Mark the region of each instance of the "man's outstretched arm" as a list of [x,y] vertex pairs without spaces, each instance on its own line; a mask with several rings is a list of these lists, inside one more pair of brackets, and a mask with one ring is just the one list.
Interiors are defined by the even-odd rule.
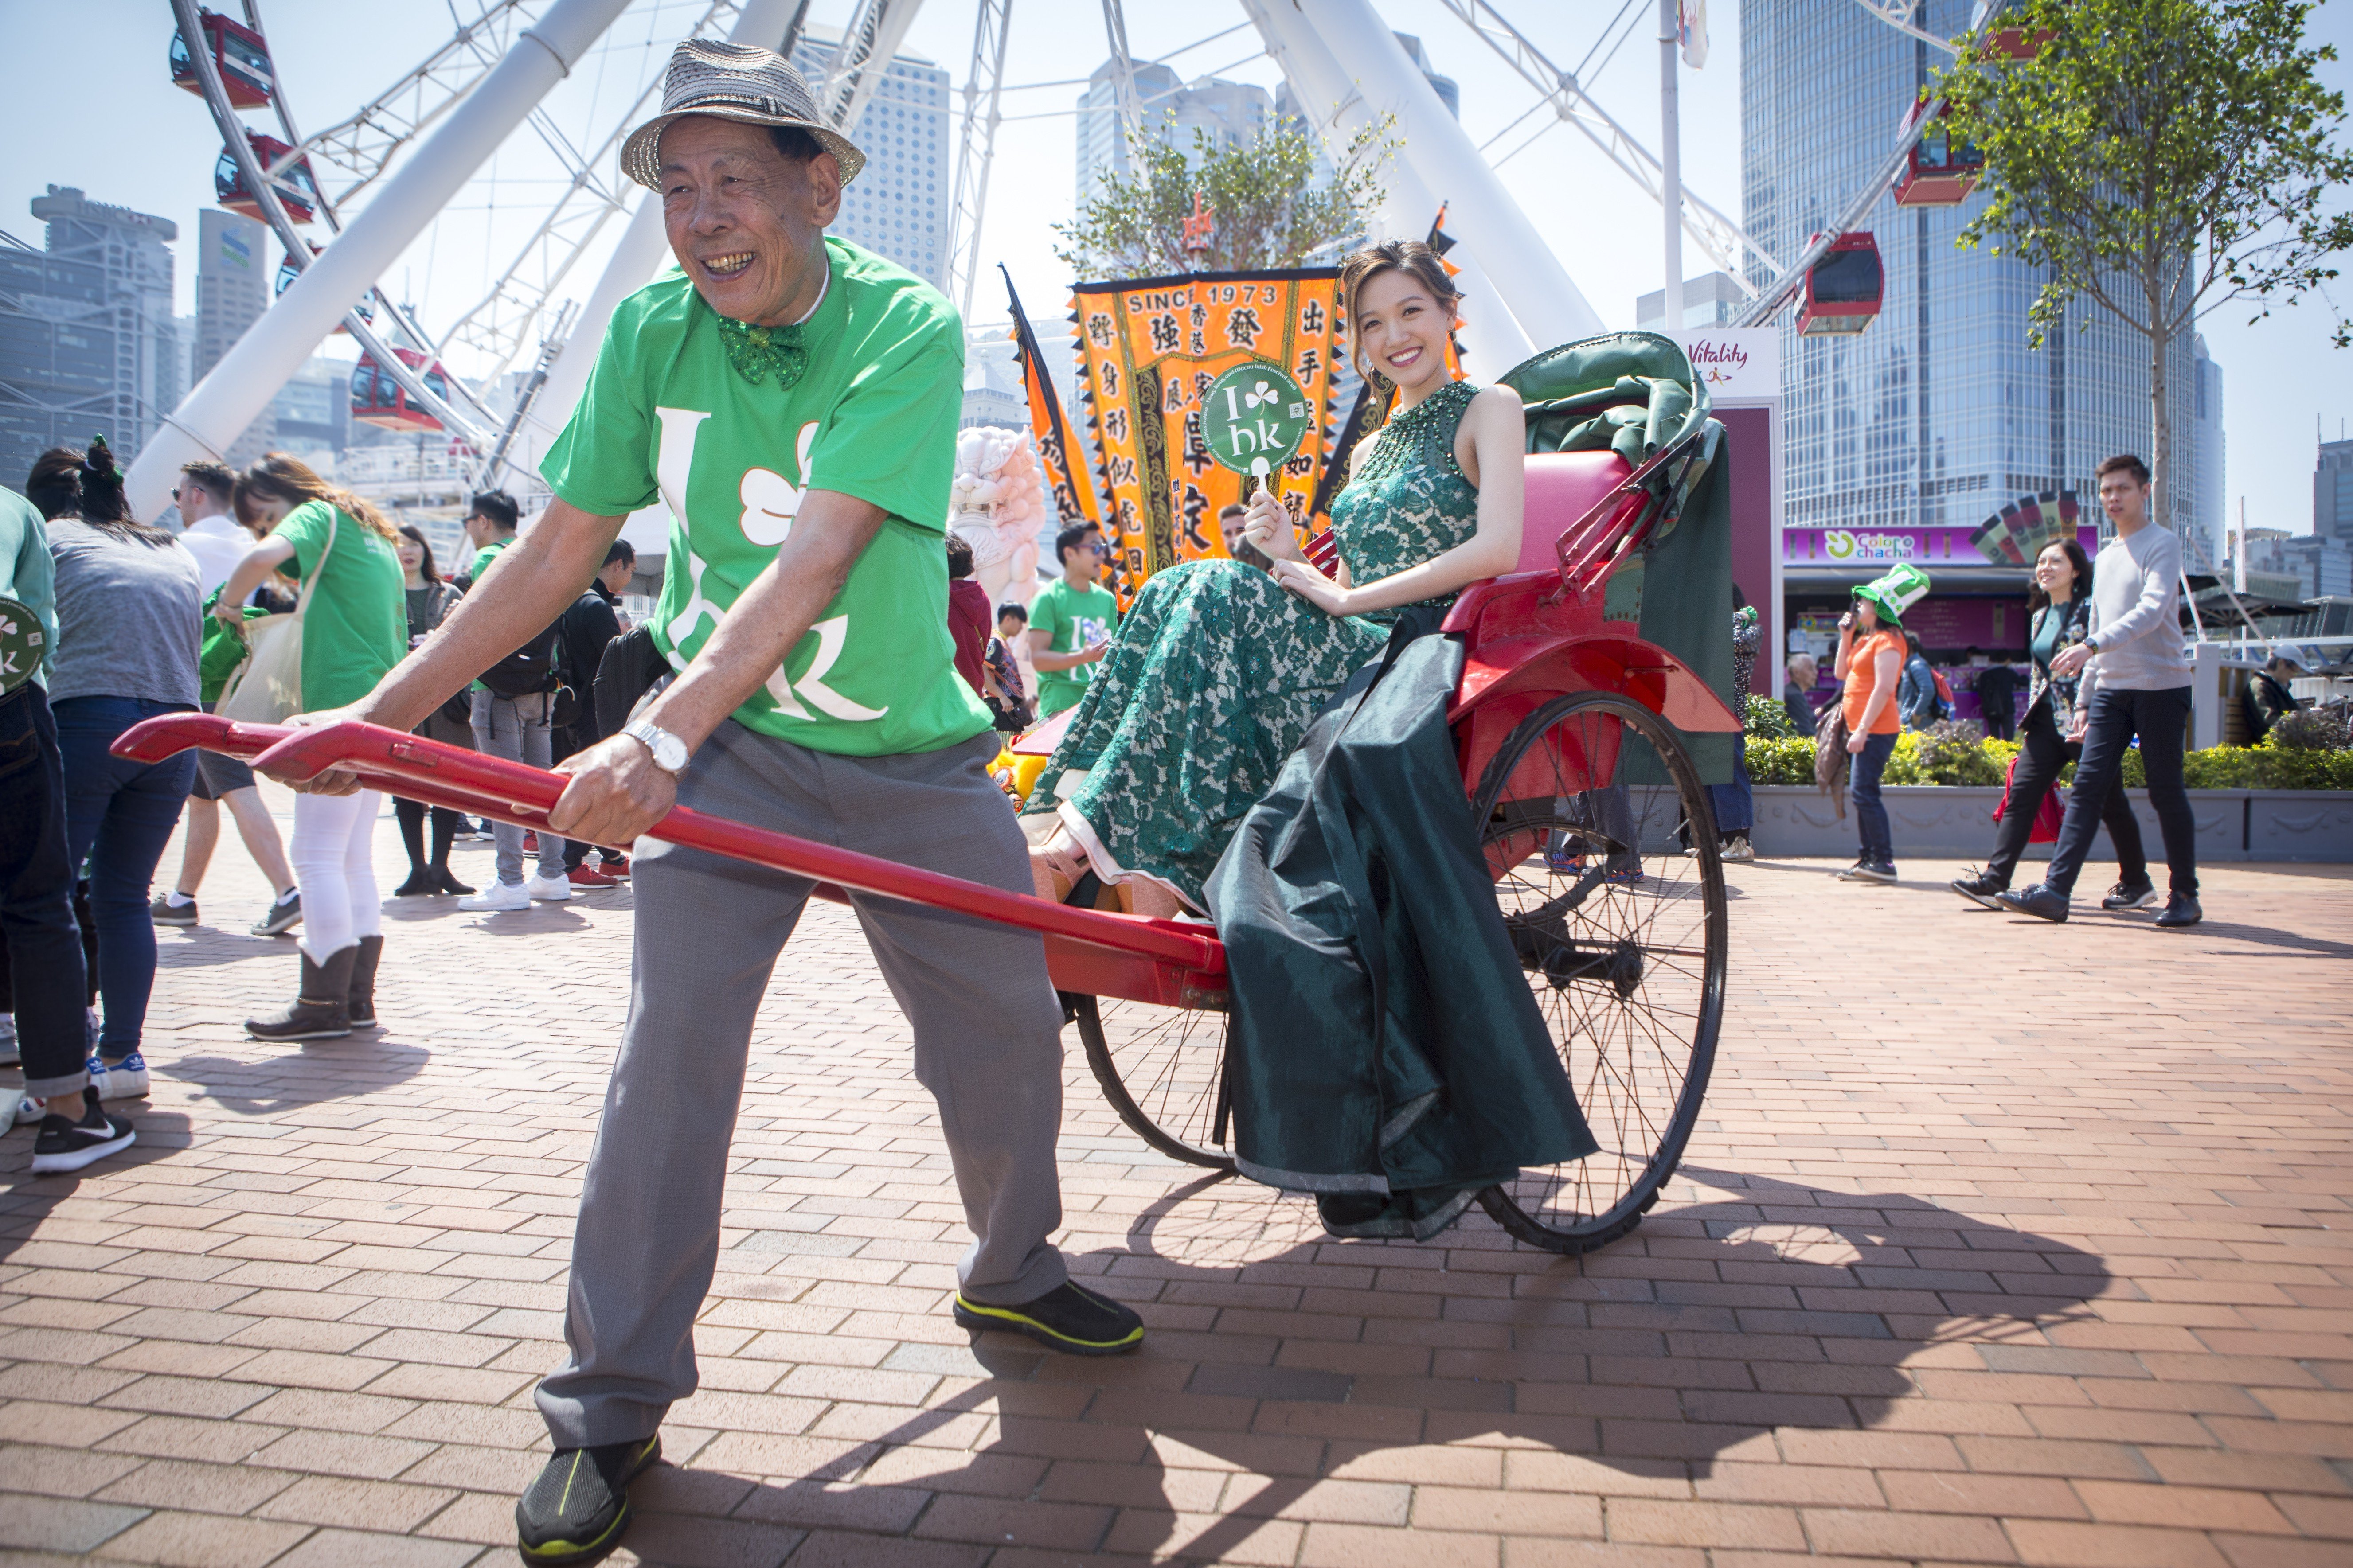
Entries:
[[626,520],[589,514],[556,499],[538,522],[503,551],[494,572],[486,573],[430,637],[391,671],[367,697],[337,717],[353,717],[397,730],[412,730],[450,697],[558,618],[585,590]]

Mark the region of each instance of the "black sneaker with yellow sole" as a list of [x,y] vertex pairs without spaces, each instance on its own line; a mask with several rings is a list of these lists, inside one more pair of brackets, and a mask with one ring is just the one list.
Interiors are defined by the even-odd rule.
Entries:
[[520,1554],[525,1562],[537,1564],[575,1564],[594,1562],[616,1549],[632,1517],[627,1489],[631,1482],[660,1458],[659,1435],[643,1439],[589,1447],[558,1449],[519,1500],[515,1511]]
[[1068,1280],[1046,1295],[1015,1307],[974,1302],[959,1291],[954,1300],[954,1321],[969,1330],[997,1330],[1023,1334],[1054,1350],[1079,1355],[1113,1355],[1131,1352],[1143,1342],[1144,1329],[1140,1316],[1124,1305]]

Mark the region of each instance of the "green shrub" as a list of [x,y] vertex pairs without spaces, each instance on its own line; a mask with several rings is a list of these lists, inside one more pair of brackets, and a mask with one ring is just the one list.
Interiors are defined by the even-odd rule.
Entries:
[[[2353,790],[2353,750],[2323,750],[2277,744],[2269,737],[2259,747],[2216,747],[2184,754],[2184,783],[2190,789]],[[1974,724],[1941,721],[1926,730],[1901,733],[1883,776],[1887,784],[2001,785],[2018,744],[1977,737]],[[1814,747],[1810,738],[1773,738],[1751,732],[1745,742],[1745,761],[1756,784],[1810,785],[1814,782]],[[2127,788],[2146,788],[2144,756],[2137,747],[2126,751],[2122,776]],[[2070,763],[2061,772],[2061,786],[2072,785],[2075,764]]]
[[1986,731],[1968,720],[1937,720],[1925,729],[1914,729],[1896,739],[1896,753],[1911,752],[1907,778],[1897,778],[1894,758],[1887,762],[1887,783],[1937,783],[1941,785],[1998,785],[2010,758],[1996,759],[1986,748]]
[[2353,744],[2353,734],[2349,734],[2346,713],[2327,709],[2306,708],[2281,716],[2265,739],[2273,745],[2284,750],[2313,751],[2342,751]]
[[1811,785],[1814,782],[1814,745],[1810,740],[1795,737],[1774,739],[1752,735],[1745,742],[1745,761],[1754,784]]
[[1745,732],[1748,737],[1773,740],[1791,738],[1797,733],[1789,722],[1786,709],[1778,700],[1750,692],[1745,700]]

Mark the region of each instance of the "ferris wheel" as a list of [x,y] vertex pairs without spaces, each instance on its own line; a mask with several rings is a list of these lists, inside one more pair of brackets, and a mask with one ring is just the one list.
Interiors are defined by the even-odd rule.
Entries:
[[[322,129],[300,130],[255,0],[233,16],[174,0],[173,80],[206,101],[223,145],[213,174],[219,202],[268,224],[286,251],[278,300],[169,418],[132,467],[130,495],[144,515],[159,511],[177,465],[226,448],[331,331],[347,332],[362,352],[352,383],[352,416],[390,429],[446,432],[475,483],[533,482],[528,458],[569,417],[611,307],[654,274],[665,252],[658,205],[617,174],[618,141],[652,110],[670,48],[685,37],[725,37],[791,52],[809,25],[810,0],[451,0],[453,32],[378,93]],[[1252,29],[1303,104],[1331,106],[1312,127],[1334,146],[1389,111],[1407,133],[1378,216],[1394,232],[1420,233],[1443,202],[1478,239],[1452,252],[1493,352],[1512,358],[1601,330],[1601,322],[1461,126],[1442,110],[1368,0],[1236,0],[1242,18],[1210,35]],[[1625,0],[1583,62],[1564,70],[1491,0],[1435,0],[1530,89],[1533,116],[1585,136],[1666,213],[1671,294],[1678,289],[1684,237],[1752,295],[1739,321],[1757,324],[1799,297],[1801,331],[1860,331],[1877,311],[1877,249],[1858,226],[1888,188],[1937,201],[1967,186],[1968,150],[1949,148],[1921,180],[1921,147],[1937,148],[1938,103],[1915,104],[1883,168],[1829,228],[1786,267],[1732,219],[1681,185],[1669,96],[1661,154],[1594,100],[1584,85],[1605,44],[1612,56],[1641,26],[1651,0]],[[524,130],[544,175],[506,211],[529,219],[485,242],[480,289],[431,322],[392,297],[384,279],[397,258],[447,221],[488,159]],[[1031,86],[1005,79],[1014,0],[970,0],[975,25],[961,99],[947,250],[949,297],[970,316],[1003,94]],[[857,0],[812,89],[833,123],[854,128],[905,37],[923,0]],[[1137,92],[1122,0],[1100,0],[1121,119],[1135,130],[1152,109]],[[586,111],[559,115],[549,96],[594,56],[602,89]],[[1889,26],[1914,32],[1905,0],[1855,0]],[[581,263],[608,250],[603,275],[580,300]],[[1674,0],[1660,0],[1670,83]],[[1978,0],[1977,26],[2001,3]]]

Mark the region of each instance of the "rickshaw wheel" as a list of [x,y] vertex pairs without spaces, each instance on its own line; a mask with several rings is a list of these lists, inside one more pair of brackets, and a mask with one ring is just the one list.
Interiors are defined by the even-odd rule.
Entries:
[[[1503,915],[1599,1150],[1580,1162],[1530,1170],[1480,1194],[1482,1205],[1515,1239],[1544,1250],[1577,1255],[1633,1231],[1675,1169],[1701,1110],[1720,1028],[1726,963],[1727,913],[1713,806],[1676,732],[1650,710],[1614,693],[1577,692],[1551,699],[1513,729],[1486,770],[1473,802]],[[1621,736],[1615,786],[1593,791],[1578,759],[1608,753],[1610,730]],[[1536,776],[1550,768],[1551,791],[1535,794],[1523,763],[1534,752]],[[1677,830],[1687,827],[1697,854],[1681,855]]]
[[1228,1012],[1171,1007],[1118,998],[1065,993],[1062,997],[1068,1016],[1077,1025],[1089,1065],[1105,1098],[1124,1123],[1154,1149],[1179,1162],[1230,1173],[1236,1168],[1231,1148],[1230,1107],[1222,1103]]

